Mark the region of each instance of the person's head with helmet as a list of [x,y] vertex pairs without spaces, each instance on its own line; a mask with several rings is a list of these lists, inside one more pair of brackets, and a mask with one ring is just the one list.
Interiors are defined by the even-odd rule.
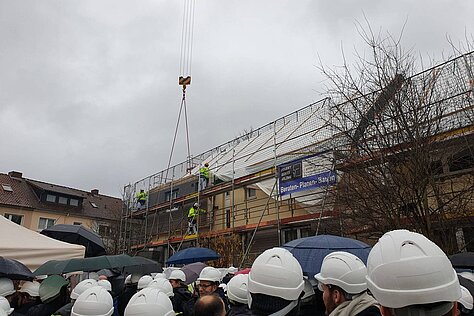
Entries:
[[79,296],[72,307],[71,316],[111,316],[114,311],[113,300],[111,295],[107,290],[100,286],[96,285],[86,290],[81,294]]
[[148,287],[160,289],[159,290],[165,294],[170,297],[174,296],[173,288],[169,281],[167,279],[159,278],[158,279],[154,279],[153,281],[149,283]]
[[458,299],[457,310],[457,314],[458,316],[473,315],[473,297],[469,290],[463,286],[461,286],[461,292],[462,294],[460,299]]
[[251,270],[248,276],[249,306],[254,315],[269,315],[273,314],[280,315],[297,315],[298,312],[300,299],[303,293],[304,283],[302,268],[298,262],[288,250],[276,247],[267,250],[258,256],[253,263]]
[[1,296],[0,297],[0,309],[5,311],[7,315],[11,315],[13,311],[15,309],[11,307],[9,302],[5,297]]
[[39,295],[42,302],[46,304],[51,303],[55,301],[61,301],[65,303],[68,301],[68,296],[67,287],[69,283],[66,279],[58,275],[52,275],[47,278],[40,284],[39,291]]
[[75,301],[84,291],[90,288],[99,285],[97,284],[98,282],[94,279],[85,279],[77,284],[73,289],[71,292],[70,296],[71,300]]
[[[149,275],[145,275],[141,277],[140,278],[138,281],[137,288],[139,290],[146,288],[153,280],[153,278]],[[133,279],[133,276],[132,277]]]
[[201,296],[208,295],[212,294],[217,291],[219,284],[221,280],[221,275],[220,271],[213,267],[206,267],[201,271],[197,281],[198,281],[199,295]]
[[8,278],[0,278],[0,296],[2,296],[8,299],[14,294],[16,293],[16,291],[12,280]]
[[172,303],[168,296],[166,294],[155,288],[148,287],[134,294],[128,303],[125,309],[124,316],[174,316],[175,314]]
[[368,289],[381,306],[381,312],[383,316],[418,315],[432,316],[456,315],[456,302],[461,296],[461,290],[457,275],[445,253],[434,243],[424,236],[420,234],[406,230],[394,230],[383,235],[369,253],[367,264],[367,281]]
[[346,310],[355,315],[373,308],[378,314],[377,302],[367,294],[367,286],[366,282],[367,270],[365,264],[356,256],[347,252],[339,251],[328,254],[323,260],[321,267],[320,273],[316,274],[315,278],[318,282],[318,289],[323,292],[323,299],[327,314],[331,314],[335,310],[339,311]]
[[239,274],[230,279],[227,285],[227,295],[230,305],[231,310],[239,310],[240,312],[235,314],[240,314],[238,313],[242,312],[242,314],[246,313],[243,311],[248,311],[248,274]]
[[181,270],[173,270],[170,274],[168,278],[168,280],[172,287],[175,288],[186,287],[185,283],[183,282],[186,282],[186,277],[185,273]]
[[195,209],[199,209],[199,203],[195,202],[193,205],[194,210]]
[[35,302],[40,303],[39,295],[39,291],[40,283],[36,281],[25,281],[23,283],[18,291],[21,295],[21,304],[31,304]]

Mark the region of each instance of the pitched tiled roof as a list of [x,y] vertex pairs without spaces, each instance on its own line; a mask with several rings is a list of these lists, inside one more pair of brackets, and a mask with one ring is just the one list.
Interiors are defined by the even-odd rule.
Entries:
[[39,204],[39,200],[25,179],[21,178],[13,178],[6,174],[0,173],[0,184],[10,185],[12,189],[12,192],[6,191],[0,186],[0,205],[6,205],[22,207],[33,208],[37,208]]
[[[12,188],[13,192],[9,192],[0,187],[0,204],[19,207],[26,207],[46,211],[70,213],[73,212],[80,216],[90,217],[109,220],[119,220],[122,207],[122,203],[121,199],[113,197],[80,190],[30,179],[9,177],[9,175],[0,173],[0,184],[9,184]],[[55,203],[41,202],[38,195],[34,192],[35,190],[44,191],[48,191],[82,199],[82,207],[77,207]],[[90,203],[94,203],[95,207]]]

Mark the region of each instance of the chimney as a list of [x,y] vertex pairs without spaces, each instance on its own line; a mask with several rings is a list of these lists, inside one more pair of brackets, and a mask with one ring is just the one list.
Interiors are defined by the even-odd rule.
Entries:
[[8,174],[10,177],[15,178],[21,179],[22,177],[22,173],[17,171],[10,171]]
[[91,192],[92,195],[99,195],[99,190],[97,189],[92,189]]

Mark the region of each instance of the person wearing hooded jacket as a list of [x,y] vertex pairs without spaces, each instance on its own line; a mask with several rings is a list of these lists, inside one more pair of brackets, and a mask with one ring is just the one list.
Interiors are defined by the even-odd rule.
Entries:
[[367,269],[363,262],[356,256],[347,252],[339,251],[328,254],[323,260],[320,273],[316,274],[315,278],[318,282],[318,287],[323,293],[323,299],[326,309],[326,314],[330,316],[381,316],[380,311],[377,303],[374,298],[367,294],[367,285],[366,283]]
[[184,282],[186,281],[186,276],[184,272],[180,270],[173,270],[169,276],[168,279],[173,289],[174,296],[171,299],[173,305],[173,309],[177,315],[190,316],[194,313],[192,311],[193,309],[194,301],[192,295],[189,291],[187,286]]
[[39,293],[42,304],[37,305],[30,308],[27,313],[28,316],[50,316],[54,314],[58,309],[65,305],[69,302],[69,297],[67,287],[69,283],[67,280],[60,276],[56,275],[52,275],[45,279],[40,285],[39,289]]

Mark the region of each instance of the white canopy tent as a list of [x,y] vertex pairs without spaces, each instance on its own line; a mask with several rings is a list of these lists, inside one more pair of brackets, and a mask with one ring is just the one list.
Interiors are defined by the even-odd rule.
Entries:
[[48,260],[56,260],[76,258],[83,258],[85,253],[85,247],[80,245],[71,244],[53,239],[19,225],[9,220],[0,215],[0,256],[17,260],[26,265],[29,269],[33,271]]

